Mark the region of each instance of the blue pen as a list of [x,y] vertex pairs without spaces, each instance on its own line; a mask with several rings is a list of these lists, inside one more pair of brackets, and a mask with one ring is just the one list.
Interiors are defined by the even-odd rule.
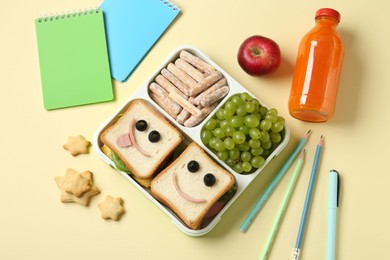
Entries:
[[337,208],[339,205],[339,200],[340,182],[339,175],[336,170],[331,170],[329,176],[329,183],[328,206],[328,243],[327,260],[335,260],[336,238],[337,213]]
[[311,201],[313,195],[313,191],[315,184],[318,168],[321,154],[323,145],[324,143],[324,138],[322,134],[321,137],[316,149],[314,160],[313,164],[310,178],[307,192],[303,210],[297,238],[296,244],[293,255],[293,260],[297,260],[299,259],[302,243],[304,233]]
[[254,219],[261,209],[262,207],[269,197],[274,189],[275,189],[277,185],[293,162],[294,160],[302,150],[311,134],[311,130],[310,130],[306,132],[306,133],[301,139],[296,147],[292,153],[284,164],[275,176],[275,177],[271,182],[264,193],[256,203],[255,205],[248,216],[245,220],[240,229],[241,232],[245,232]]

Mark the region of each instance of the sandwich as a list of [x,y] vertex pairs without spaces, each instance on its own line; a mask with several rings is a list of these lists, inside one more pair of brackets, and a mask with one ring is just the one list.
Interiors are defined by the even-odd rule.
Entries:
[[[204,150],[193,141],[171,164],[160,172],[151,182],[151,195],[174,212],[189,228],[194,230],[203,228],[210,219],[216,215],[223,207],[230,198],[235,194],[236,188],[234,176],[212,160]],[[216,206],[219,210],[214,210]]]
[[182,142],[182,136],[179,130],[169,123],[163,116],[148,105],[145,100],[135,99],[128,107],[118,120],[103,131],[100,136],[100,139],[103,144],[102,150],[114,163],[117,169],[131,174],[134,178],[142,183],[148,183],[169,158],[174,151]]

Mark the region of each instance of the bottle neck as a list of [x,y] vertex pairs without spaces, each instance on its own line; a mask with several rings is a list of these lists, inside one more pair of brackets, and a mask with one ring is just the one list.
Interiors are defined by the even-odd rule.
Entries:
[[331,17],[325,16],[321,16],[317,18],[316,17],[316,21],[315,19],[317,25],[325,26],[330,27],[337,27],[338,23],[339,22],[335,19]]

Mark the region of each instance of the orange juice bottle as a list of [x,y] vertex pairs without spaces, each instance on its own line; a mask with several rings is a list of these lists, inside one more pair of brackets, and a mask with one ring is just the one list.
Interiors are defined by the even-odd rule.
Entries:
[[337,26],[340,21],[340,14],[335,10],[328,8],[322,8],[317,11],[315,17],[316,24],[302,39],[299,46],[295,68],[288,105],[290,114],[294,117],[303,121],[316,122],[325,122],[333,115],[335,105],[344,52],[344,48],[343,43],[336,29]]

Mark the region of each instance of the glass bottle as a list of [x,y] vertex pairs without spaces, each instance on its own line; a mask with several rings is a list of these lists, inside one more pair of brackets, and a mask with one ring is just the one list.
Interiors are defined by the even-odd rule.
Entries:
[[333,115],[335,106],[338,87],[344,53],[344,47],[343,42],[336,29],[340,21],[340,14],[336,10],[328,8],[322,8],[317,11],[315,17],[315,25],[302,39],[299,46],[293,79],[290,94],[288,107],[291,115],[296,118],[304,121],[315,122],[325,122]]

